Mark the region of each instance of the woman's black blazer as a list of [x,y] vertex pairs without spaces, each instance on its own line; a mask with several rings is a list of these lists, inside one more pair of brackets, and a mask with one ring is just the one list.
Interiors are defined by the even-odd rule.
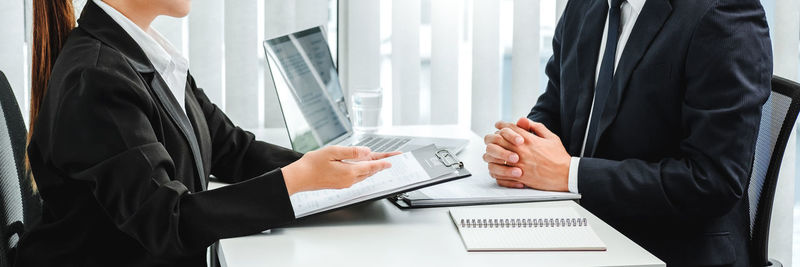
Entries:
[[[28,150],[31,166],[43,200],[43,217],[41,223],[30,229],[21,240],[17,260],[18,266],[205,266],[206,248],[218,239],[253,234],[292,221],[294,214],[280,168],[298,159],[301,155],[290,150],[255,140],[253,135],[233,125],[223,112],[211,102],[190,76],[187,80],[185,103],[187,119],[166,85],[135,41],[92,1],[88,2],[79,20],[79,27],[73,30],[56,62]],[[222,181],[236,184],[215,190],[205,190],[210,173]]]

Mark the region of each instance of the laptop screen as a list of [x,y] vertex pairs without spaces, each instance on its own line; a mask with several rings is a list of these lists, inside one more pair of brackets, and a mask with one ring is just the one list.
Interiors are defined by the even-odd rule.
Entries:
[[329,47],[321,27],[316,27],[291,34],[271,39],[264,42],[264,46],[271,75],[273,79],[293,149],[303,153],[314,150],[332,142],[346,137],[352,130],[349,120],[344,96],[341,89],[337,72],[330,53]]

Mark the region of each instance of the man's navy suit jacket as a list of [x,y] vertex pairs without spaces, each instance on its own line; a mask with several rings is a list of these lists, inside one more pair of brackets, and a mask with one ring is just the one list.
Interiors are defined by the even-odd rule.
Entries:
[[[606,105],[600,117],[596,148],[586,148],[590,153],[581,159],[578,170],[578,186],[583,206],[661,259],[674,266],[706,265],[749,266],[748,246],[749,230],[747,190],[763,103],[769,95],[772,72],[772,54],[768,26],[762,6],[758,0],[647,0],[640,14],[618,63],[608,101],[597,105]],[[570,0],[558,24],[553,42],[554,54],[545,69],[550,82],[527,118],[541,122],[560,137],[571,156],[579,156],[593,97],[597,60],[607,12],[607,0]]]

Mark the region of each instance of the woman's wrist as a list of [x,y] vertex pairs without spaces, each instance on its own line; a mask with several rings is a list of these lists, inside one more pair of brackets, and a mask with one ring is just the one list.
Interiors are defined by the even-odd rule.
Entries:
[[301,191],[302,186],[300,184],[301,179],[299,179],[300,174],[296,173],[298,172],[294,163],[282,168],[281,167],[281,171],[283,176],[287,191],[290,196],[296,193]]

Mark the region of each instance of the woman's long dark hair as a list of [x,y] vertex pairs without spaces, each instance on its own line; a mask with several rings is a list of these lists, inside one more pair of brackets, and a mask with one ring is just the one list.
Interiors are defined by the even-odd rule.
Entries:
[[[38,116],[42,100],[46,93],[49,80],[53,66],[70,32],[75,26],[75,18],[72,0],[33,0],[33,31],[32,54],[31,85],[30,112],[30,126],[28,134],[28,142],[29,144],[33,132],[35,123]],[[31,173],[31,182],[35,192],[37,187]],[[26,163],[27,169],[30,173],[30,164],[26,154]]]

